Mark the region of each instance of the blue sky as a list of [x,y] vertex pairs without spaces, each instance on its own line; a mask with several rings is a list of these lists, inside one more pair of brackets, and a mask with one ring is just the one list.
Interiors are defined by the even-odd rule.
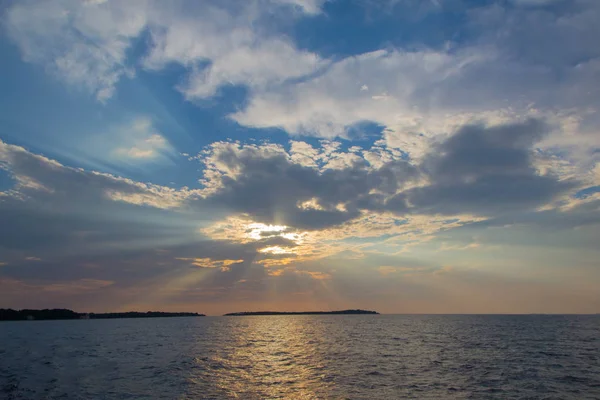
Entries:
[[0,61],[0,279],[2,304],[14,308],[57,306],[90,310],[161,309],[218,313],[238,310],[364,307],[387,312],[597,312],[600,308],[598,250],[600,211],[600,85],[599,4],[593,0],[386,0],[116,1],[108,0],[7,1],[1,6]]

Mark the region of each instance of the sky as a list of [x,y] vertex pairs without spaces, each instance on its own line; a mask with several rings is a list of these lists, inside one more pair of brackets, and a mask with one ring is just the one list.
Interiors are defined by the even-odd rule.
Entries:
[[596,0],[96,0],[9,0],[0,4],[0,308],[69,308],[79,311],[194,311],[215,315],[233,311],[371,309],[386,313],[600,313],[600,3]]

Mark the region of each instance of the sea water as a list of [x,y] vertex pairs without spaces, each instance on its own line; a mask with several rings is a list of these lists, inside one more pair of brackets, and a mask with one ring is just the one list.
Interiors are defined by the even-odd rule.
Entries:
[[402,399],[600,399],[600,316],[397,315],[198,317],[135,319],[0,322],[0,399],[225,399],[229,398],[250,399]]

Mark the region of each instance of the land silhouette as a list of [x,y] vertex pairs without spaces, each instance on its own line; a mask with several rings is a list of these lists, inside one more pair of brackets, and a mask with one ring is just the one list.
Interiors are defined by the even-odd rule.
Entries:
[[251,312],[241,312],[229,313],[223,315],[225,316],[256,316],[279,315],[348,315],[375,314],[379,314],[378,312],[374,311],[355,309],[351,310],[327,311],[314,311],[292,312],[263,311]]
[[44,309],[40,310],[30,309],[15,310],[11,309],[0,309],[0,321],[35,320],[61,320],[84,319],[105,319],[128,318],[145,318],[168,317],[194,317],[205,316],[204,314],[185,312],[158,312],[154,311],[142,312],[122,312],[100,313],[81,313],[66,309]]
[[[189,312],[160,312],[156,311],[140,312],[131,311],[127,312],[91,313],[82,313],[67,309],[23,309],[19,310],[9,309],[0,309],[0,321],[39,320],[63,320],[86,319],[106,319],[129,318],[150,318],[173,317],[204,317],[204,314]],[[327,311],[294,311],[290,312],[270,311],[236,312],[224,314],[224,316],[259,316],[282,315],[364,315],[362,314],[374,315],[379,313],[375,311],[356,309],[349,310]]]

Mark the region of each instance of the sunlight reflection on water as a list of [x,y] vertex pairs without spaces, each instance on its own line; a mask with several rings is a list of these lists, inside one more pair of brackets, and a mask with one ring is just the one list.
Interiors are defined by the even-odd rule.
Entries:
[[220,391],[234,397],[245,398],[255,394],[256,388],[262,388],[259,396],[273,398],[279,397],[312,398],[317,397],[317,391],[323,394],[332,383],[326,381],[325,367],[320,357],[322,353],[316,347],[318,342],[313,338],[324,336],[320,324],[310,324],[311,320],[306,318],[273,317],[269,318],[259,317],[246,317],[233,325],[229,333],[230,337],[223,346],[219,347],[212,356],[196,359],[202,370],[207,371],[206,376],[200,376],[200,382],[214,379]]

